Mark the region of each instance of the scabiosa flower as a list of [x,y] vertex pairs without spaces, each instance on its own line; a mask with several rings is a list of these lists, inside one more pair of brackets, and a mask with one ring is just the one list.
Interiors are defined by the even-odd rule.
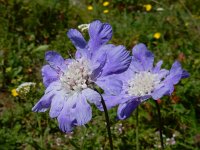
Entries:
[[160,98],[165,95],[170,95],[174,90],[174,85],[178,83],[180,79],[185,78],[189,76],[188,72],[182,69],[180,63],[177,61],[173,64],[171,70],[161,69],[162,61],[158,62],[155,67],[153,67],[154,55],[148,50],[144,44],[139,44],[132,48],[133,57],[132,55],[132,61],[128,69],[123,73],[117,76],[123,83],[123,87],[120,93],[116,95],[114,94],[104,94],[103,96],[105,100],[107,107],[110,108],[114,106],[119,104],[118,111],[118,119],[125,119],[130,116],[133,110],[140,104],[147,99],[152,98],[155,100],[161,99]]
[[40,100],[32,109],[33,111],[38,112],[43,112],[50,108],[50,118],[57,118],[59,124],[59,128],[64,132],[70,132],[74,126],[78,126],[83,125],[90,121],[92,116],[92,111],[90,106],[87,102],[95,104],[99,109],[101,105],[101,96],[97,92],[93,90],[94,84],[98,85],[100,87],[105,91],[111,93],[116,93],[120,91],[122,86],[122,82],[112,77],[115,74],[119,74],[127,69],[131,61],[131,57],[129,56],[129,52],[125,50],[125,47],[121,46],[115,46],[110,44],[106,45],[107,42],[111,39],[112,35],[112,29],[110,25],[106,23],[102,23],[99,21],[93,21],[89,26],[89,33],[90,39],[87,43],[79,31],[75,29],[70,29],[67,34],[70,39],[75,46],[77,50],[75,55],[75,59],[65,59],[59,54],[53,51],[47,52],[45,56],[46,60],[49,64],[44,66],[42,69],[43,81],[46,88],[44,96]]

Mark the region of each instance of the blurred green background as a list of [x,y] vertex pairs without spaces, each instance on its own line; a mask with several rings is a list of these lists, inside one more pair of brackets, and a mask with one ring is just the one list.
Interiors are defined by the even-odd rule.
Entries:
[[[55,50],[60,53],[66,58],[74,55],[75,49],[67,37],[66,32],[71,28],[76,28],[81,24],[89,23],[97,19],[111,24],[113,28],[113,36],[111,43],[118,45],[125,45],[129,51],[134,45],[140,42],[145,43],[150,50],[154,52],[156,62],[161,59],[164,61],[164,67],[169,69],[175,60],[179,60],[184,68],[190,73],[190,78],[182,80],[175,88],[175,92],[169,97],[165,97],[160,100],[161,111],[163,122],[164,142],[166,149],[172,149],[197,150],[200,146],[200,36],[200,0],[194,0],[113,0],[107,1],[99,0],[37,0],[33,1],[29,0],[0,0],[0,150],[12,150],[20,149],[31,150],[62,149],[66,150],[81,149],[101,150],[105,149],[109,149],[109,144],[106,131],[104,115],[94,107],[93,110],[93,119],[89,122],[87,126],[77,127],[71,134],[64,134],[58,128],[57,121],[49,118],[48,113],[33,113],[31,109],[44,93],[44,87],[42,83],[41,68],[45,63],[44,56],[45,51],[50,50]],[[158,118],[156,111],[156,107],[151,99],[139,106],[139,135],[140,149],[146,149],[150,150],[159,149]],[[115,149],[126,150],[134,150],[136,146],[135,129],[136,125],[135,112],[127,120],[121,121],[116,121],[116,108],[109,111],[111,122],[111,127]],[[15,90],[20,84],[26,82],[33,82],[37,84],[26,94],[15,93]]]

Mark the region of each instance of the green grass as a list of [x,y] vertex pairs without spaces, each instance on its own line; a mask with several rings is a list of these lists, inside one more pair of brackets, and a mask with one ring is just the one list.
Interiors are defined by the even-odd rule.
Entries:
[[[118,45],[125,45],[129,51],[134,45],[140,42],[145,43],[150,50],[154,52],[156,61],[162,59],[164,62],[163,67],[170,68],[172,64],[175,60],[179,60],[184,68],[190,73],[190,78],[182,80],[180,84],[176,86],[175,91],[172,96],[162,98],[162,103],[160,104],[165,136],[164,141],[166,144],[166,138],[170,138],[175,134],[175,145],[166,145],[166,149],[176,149],[197,150],[200,145],[200,80],[199,76],[200,70],[200,12],[199,8],[200,2],[197,0],[178,0],[174,1],[170,0],[163,0],[162,2],[154,0],[149,1],[141,0],[116,0],[110,1],[110,5],[106,7],[102,6],[102,1],[91,0],[74,3],[74,1],[60,0],[37,0],[33,2],[29,0],[0,0],[0,42],[0,136],[0,149],[4,150],[21,149],[71,149],[109,149],[109,144],[106,131],[104,114],[93,107],[93,119],[85,126],[75,128],[72,134],[63,134],[58,128],[57,121],[49,118],[48,113],[33,113],[31,109],[44,93],[44,88],[42,84],[41,67],[45,64],[44,55],[45,51],[50,50],[55,50],[59,52],[66,58],[74,55],[75,49],[67,37],[66,32],[71,28],[77,28],[77,26],[84,23],[88,23],[96,19],[110,23],[113,28],[113,36],[111,43]],[[157,149],[155,144],[159,144],[159,137],[156,133],[158,130],[158,120],[156,110],[156,105],[150,100],[139,106],[139,140],[141,149]],[[134,112],[131,117],[123,121],[116,121],[116,108],[109,111],[115,149],[134,149],[136,145],[135,129],[136,125],[136,117]],[[18,87],[22,82],[34,82],[37,84],[28,95],[13,97],[11,94],[11,90]],[[147,12],[143,6],[149,3],[152,5],[152,10]],[[152,36],[157,32],[161,33],[161,37],[157,40]],[[94,6],[92,11],[87,10],[88,5]],[[106,14],[102,13],[106,9],[110,11]],[[163,8],[163,11],[157,11],[158,8]]]

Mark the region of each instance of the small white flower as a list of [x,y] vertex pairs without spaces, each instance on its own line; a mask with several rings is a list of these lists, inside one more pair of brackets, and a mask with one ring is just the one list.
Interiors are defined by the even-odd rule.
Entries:
[[82,24],[77,27],[82,31],[80,32],[84,32],[84,31],[89,29],[90,24]]
[[166,145],[175,145],[176,143],[175,138],[173,137],[171,138],[167,138],[166,141]]
[[34,86],[37,84],[33,82],[25,82],[21,84],[17,87],[16,91],[19,93],[26,94],[30,91],[31,86],[35,87]]

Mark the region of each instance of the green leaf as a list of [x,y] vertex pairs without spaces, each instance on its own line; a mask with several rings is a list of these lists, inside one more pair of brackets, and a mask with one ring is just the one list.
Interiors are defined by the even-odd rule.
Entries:
[[32,52],[35,53],[45,51],[49,48],[49,45],[40,45],[40,46],[33,50]]

